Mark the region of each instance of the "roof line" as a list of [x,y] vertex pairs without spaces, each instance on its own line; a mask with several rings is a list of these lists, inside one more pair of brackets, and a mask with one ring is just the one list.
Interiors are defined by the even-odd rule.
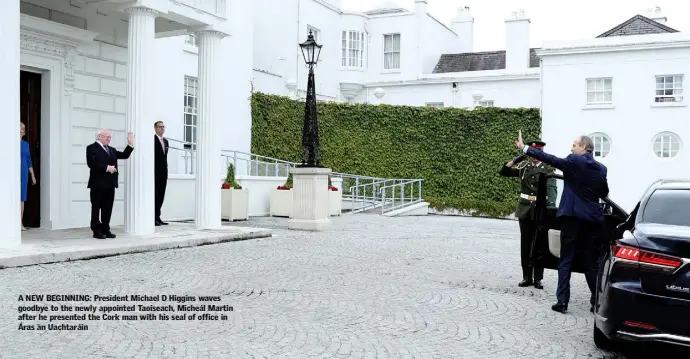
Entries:
[[615,27],[603,33],[596,37],[597,38],[607,37],[612,34],[633,22],[633,21],[638,19],[667,32],[671,33],[680,32],[672,28],[649,18],[638,14],[629,19]]

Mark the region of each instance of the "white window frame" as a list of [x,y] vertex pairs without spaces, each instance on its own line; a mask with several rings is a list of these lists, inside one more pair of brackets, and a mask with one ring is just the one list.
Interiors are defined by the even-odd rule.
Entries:
[[366,33],[354,30],[341,31],[341,66],[345,68],[365,68],[365,55]]
[[683,87],[684,75],[679,74],[659,75],[655,76],[655,90],[654,103],[674,103],[683,102]]
[[592,155],[596,158],[601,159],[605,158],[610,155],[612,144],[612,142],[609,136],[600,132],[596,132],[598,133],[593,133],[589,135],[593,142],[594,149]]
[[430,107],[439,108],[443,108],[444,106],[444,102],[429,102],[425,103],[425,106]]
[[[189,76],[185,76],[184,83],[184,99],[183,122],[183,141],[193,144],[196,144],[196,140],[198,120],[198,89],[199,83],[197,78]],[[188,130],[189,128],[190,134],[188,135]]]
[[320,40],[321,30],[313,26],[309,25],[307,27],[307,36],[309,33],[309,31],[312,31],[312,35],[314,36],[314,40],[318,43],[320,43]]
[[[383,69],[388,71],[401,69],[401,33],[393,33],[389,34],[383,34]],[[387,49],[386,46],[386,39],[390,37],[391,48]],[[395,46],[396,41],[395,40],[397,37],[397,49]],[[396,65],[396,57],[397,59],[397,68]]]
[[492,100],[481,100],[478,102],[478,106],[481,107],[494,107],[494,101]]
[[613,103],[613,81],[612,77],[603,77],[599,78],[586,78],[586,93],[585,100],[587,105],[607,105]]
[[658,159],[665,160],[669,160],[679,155],[682,149],[682,143],[679,135],[675,133],[671,132],[661,132],[654,136],[652,140],[652,149],[653,153]]

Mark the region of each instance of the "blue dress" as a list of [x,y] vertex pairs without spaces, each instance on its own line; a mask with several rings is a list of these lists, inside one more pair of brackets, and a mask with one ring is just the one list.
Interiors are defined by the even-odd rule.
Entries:
[[27,190],[29,178],[29,168],[33,168],[32,163],[29,144],[26,140],[21,140],[21,145],[20,149],[21,155],[21,201],[24,202],[27,200]]

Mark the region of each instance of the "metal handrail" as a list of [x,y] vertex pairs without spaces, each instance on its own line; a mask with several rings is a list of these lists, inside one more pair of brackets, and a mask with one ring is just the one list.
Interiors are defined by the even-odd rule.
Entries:
[[[423,179],[415,179],[400,183],[384,186],[379,189],[382,200],[381,212],[382,214],[415,204],[423,201],[422,194],[422,185]],[[386,193],[388,189],[392,189],[391,201],[392,205],[391,207],[387,207]],[[396,200],[395,189],[400,187],[400,198],[399,196],[400,203],[396,206]],[[405,185],[410,185],[410,197],[405,197]],[[418,194],[415,198],[414,192],[415,184],[418,184]],[[406,200],[409,199],[409,202]]]
[[[330,177],[342,179],[342,197],[351,200],[353,204],[360,203],[361,207],[350,213],[355,213],[382,206],[382,213],[422,201],[421,196],[422,179],[407,179],[399,178],[395,179],[336,172],[332,172]],[[236,172],[243,172],[251,176],[284,177],[289,176],[290,168],[297,167],[299,163],[279,159],[235,150],[221,150],[221,157],[224,161],[226,167],[232,163]],[[195,145],[189,142],[168,138],[171,143],[170,149],[182,152],[184,161],[184,174],[195,174]],[[412,200],[408,203],[404,196],[405,186],[418,184],[419,199]],[[395,192],[398,186],[401,190],[401,204],[396,205],[397,199],[393,197],[387,197],[387,191],[391,189]],[[246,165],[244,172],[237,165],[242,161]],[[392,208],[387,207],[388,202],[392,203]],[[354,184],[348,186],[348,182]]]

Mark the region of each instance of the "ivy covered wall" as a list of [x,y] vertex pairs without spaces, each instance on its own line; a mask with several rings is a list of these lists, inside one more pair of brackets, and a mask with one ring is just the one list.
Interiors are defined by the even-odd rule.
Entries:
[[[514,212],[519,190],[518,180],[499,177],[498,172],[502,165],[517,154],[514,143],[520,129],[525,140],[538,139],[541,126],[539,110],[534,108],[509,109],[501,108],[479,108],[475,110],[424,107],[330,103],[319,102],[317,106],[323,164],[337,172],[387,178],[424,178],[423,197],[435,209],[475,210],[477,215],[504,216]],[[252,153],[300,163],[301,137],[305,103],[281,96],[254,93],[252,97]]]

